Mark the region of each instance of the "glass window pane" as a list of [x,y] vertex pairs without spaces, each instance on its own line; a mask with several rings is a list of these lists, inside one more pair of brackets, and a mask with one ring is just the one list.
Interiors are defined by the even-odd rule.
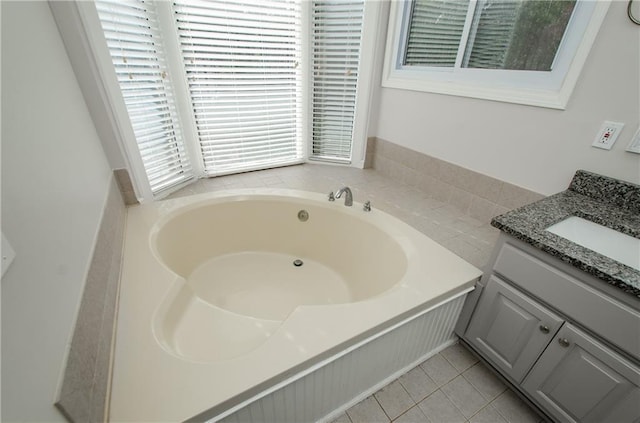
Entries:
[[470,0],[415,0],[412,9],[403,64],[411,66],[430,66],[451,67],[455,65],[458,50],[464,27]]
[[312,126],[311,159],[340,162],[350,162],[353,136],[362,33],[365,0],[319,0],[311,2],[312,15],[311,48],[312,67],[313,71],[311,101]]
[[471,68],[550,71],[560,44],[575,6],[575,1],[567,0],[544,0],[538,1],[516,0],[484,0],[477,3],[476,15],[472,24],[463,66]]

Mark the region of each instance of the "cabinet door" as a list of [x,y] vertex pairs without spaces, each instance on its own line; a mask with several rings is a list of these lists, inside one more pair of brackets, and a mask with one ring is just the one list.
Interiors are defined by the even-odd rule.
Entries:
[[640,369],[568,323],[559,332],[526,378],[522,386],[550,415],[563,422],[640,422]]
[[505,282],[493,275],[489,280],[485,289],[480,299],[465,336],[467,340],[492,363],[513,378],[516,382],[520,382],[555,334],[563,322],[561,318]]

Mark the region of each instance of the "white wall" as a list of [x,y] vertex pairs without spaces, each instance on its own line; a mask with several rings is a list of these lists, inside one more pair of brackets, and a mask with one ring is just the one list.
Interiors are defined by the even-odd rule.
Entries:
[[[543,194],[551,194],[566,189],[575,170],[583,169],[640,184],[640,155],[624,152],[640,123],[640,30],[626,17],[626,1],[613,1],[586,63],[566,110],[562,111],[474,99],[394,89],[383,88],[377,93],[378,108],[369,133],[400,145]],[[591,144],[604,120],[623,121],[626,125],[611,151],[592,148]]]
[[16,251],[16,258],[2,280],[2,390],[2,421],[47,422],[64,421],[53,405],[84,282],[111,176],[111,172],[49,8],[46,2],[3,2],[1,3],[2,105],[2,230]]

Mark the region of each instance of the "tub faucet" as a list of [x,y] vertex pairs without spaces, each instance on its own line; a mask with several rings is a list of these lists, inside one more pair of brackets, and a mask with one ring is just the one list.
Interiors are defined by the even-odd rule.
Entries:
[[353,198],[351,189],[348,187],[344,187],[342,188],[336,192],[335,197],[337,199],[341,198],[342,194],[344,193],[346,194],[345,199],[345,206],[352,206],[353,202]]

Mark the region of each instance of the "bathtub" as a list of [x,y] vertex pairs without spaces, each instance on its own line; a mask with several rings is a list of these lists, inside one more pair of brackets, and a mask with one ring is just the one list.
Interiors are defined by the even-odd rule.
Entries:
[[110,421],[263,421],[294,422],[326,420],[453,341],[453,328],[466,293],[470,291],[482,272],[399,220],[374,208],[366,213],[357,202],[351,208],[315,193],[277,189],[260,189],[217,192],[133,207],[128,210],[110,412]]

